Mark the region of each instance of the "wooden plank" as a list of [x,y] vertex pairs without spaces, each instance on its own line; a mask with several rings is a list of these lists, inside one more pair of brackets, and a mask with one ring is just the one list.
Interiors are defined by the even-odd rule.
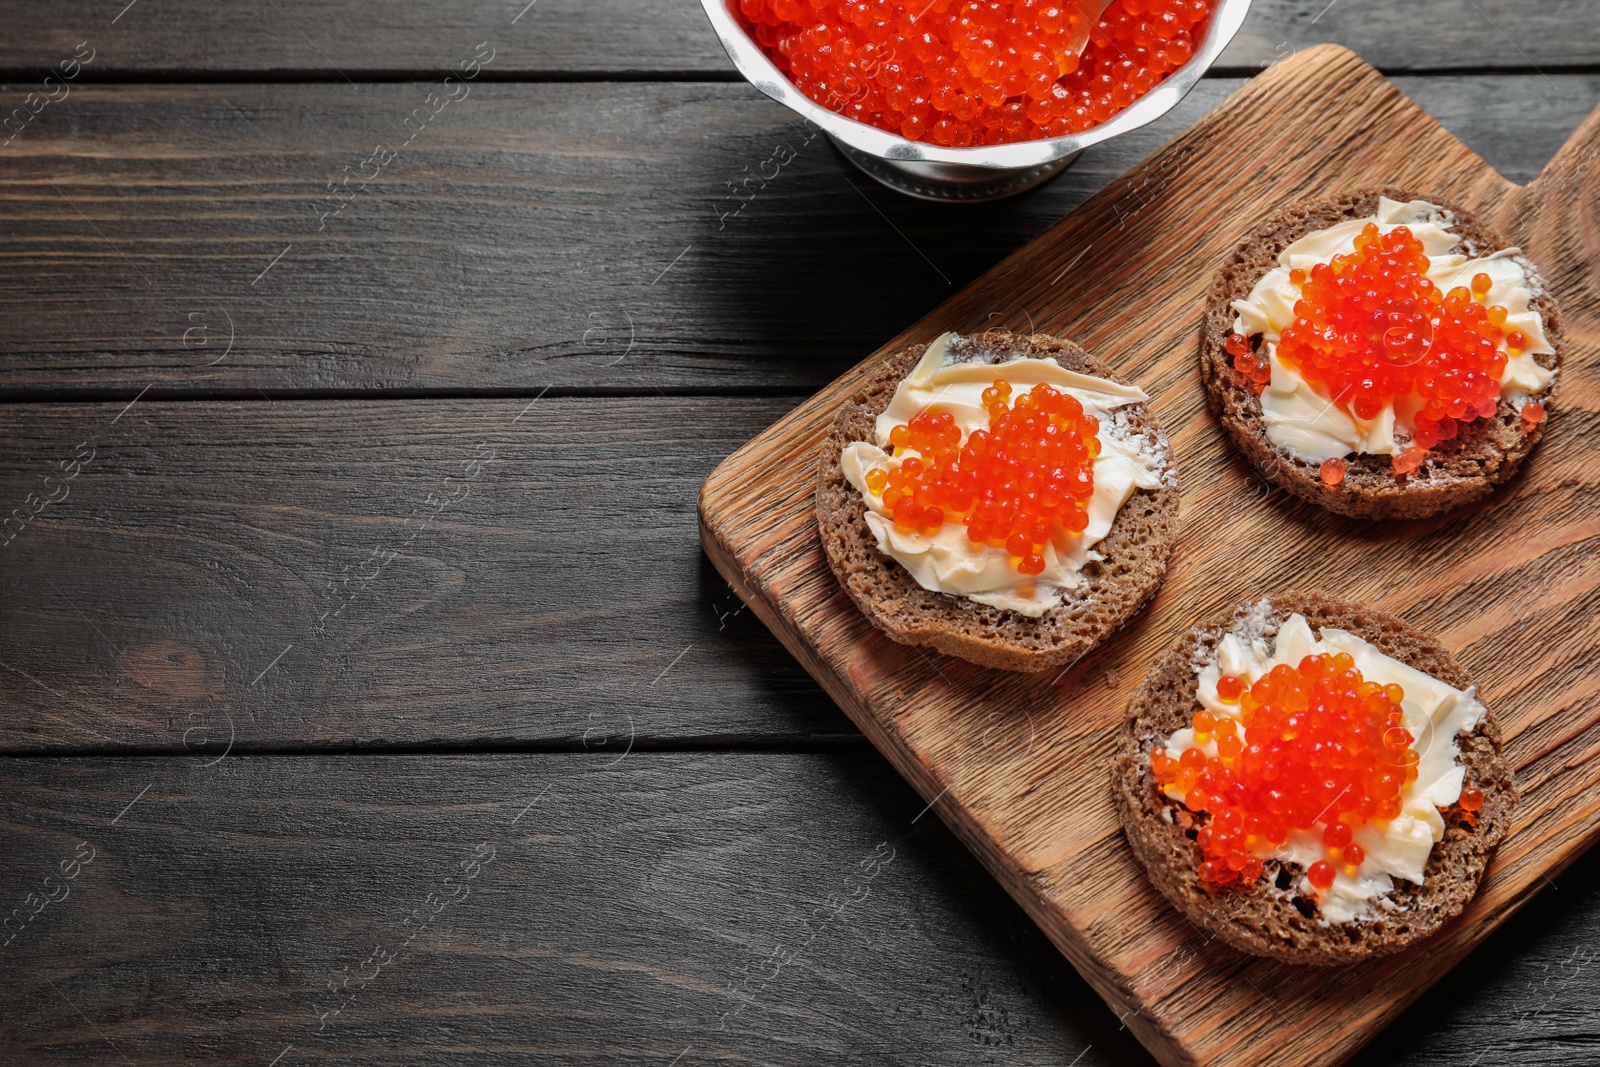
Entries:
[[[300,1067],[312,1063],[606,1062],[651,1065],[735,1062],[1136,1067],[1151,1061],[975,861],[875,755],[635,754],[619,762],[585,755],[272,758],[0,761],[0,906],[11,921],[0,946],[0,1057],[10,1066],[112,1063]],[[1590,1062],[1600,975],[1592,946],[1600,931],[1599,856],[1563,877],[1544,908],[1516,917],[1442,987],[1386,1032],[1365,1065],[1453,1067],[1513,1062],[1576,1066]],[[495,857],[471,880],[461,864],[490,854]]]
[[[53,66],[87,39],[96,48],[95,73],[103,78],[133,74],[276,73],[338,81],[403,72],[445,70],[485,39],[496,48],[496,75],[579,76],[635,75],[720,76],[732,71],[696,0],[490,0],[435,6],[386,4],[378,1],[290,0],[218,10],[197,0],[137,4],[120,13],[87,0],[65,0],[52,6],[48,18],[18,11],[0,42],[0,70],[29,71]],[[1555,68],[1600,62],[1600,36],[1593,27],[1592,7],[1583,0],[1548,0],[1522,5],[1513,0],[1434,0],[1384,5],[1360,0],[1256,0],[1240,33],[1221,59],[1228,68],[1257,68],[1293,50],[1327,42],[1346,44],[1385,70]]]
[[[1326,1064],[1344,1060],[1600,836],[1600,710],[1589,665],[1600,639],[1592,435],[1600,426],[1600,395],[1588,384],[1600,355],[1595,246],[1600,109],[1529,188],[1506,182],[1352,53],[1328,48],[1295,56],[1125,178],[731,457],[708,481],[701,497],[707,551],[748,601],[923,795],[942,798],[938,810],[1165,1064]],[[1151,662],[1198,620],[1272,590],[1310,586],[1402,614],[1455,650],[1501,718],[1523,799],[1516,825],[1463,918],[1436,939],[1393,958],[1332,971],[1259,961],[1202,938],[1148,884],[1133,861],[1111,806],[1105,771],[1129,696]],[[1149,391],[1179,460],[1184,528],[1166,584],[1143,614],[1082,664],[1058,676],[1004,676],[947,658],[936,671],[923,652],[894,644],[868,624],[842,592],[823,558],[810,511],[816,447],[838,408],[887,351],[947,329],[975,331],[1000,300],[1026,305],[1039,330],[1075,338]],[[1568,346],[1558,422],[1519,480],[1482,506],[1431,522],[1374,527],[1256,492],[1245,464],[1227,448],[1196,381],[1195,337],[1212,271],[1248,227],[1283,203],[1331,188],[1390,182],[1467,204],[1529,252],[1562,302]],[[1086,249],[1109,242],[1145,254],[1108,258],[1104,275],[1055,277]],[[1137,305],[1105,294],[1146,293]]]
[[1297,51],[1328,43],[1346,46],[1380,69],[1393,73],[1446,69],[1473,71],[1544,69],[1548,74],[1563,66],[1591,66],[1600,56],[1600,32],[1594,28],[1592,5],[1583,0],[1554,0],[1533,5],[1507,0],[1425,0],[1421,2],[1387,4],[1361,0],[1256,0],[1241,30],[1218,62],[1226,67],[1259,67]]
[[[79,87],[5,147],[0,200],[9,221],[0,242],[0,390],[13,395],[131,397],[152,385],[152,396],[435,389],[534,392],[548,384],[611,391],[698,390],[811,392],[1086,199],[1243,83],[1206,81],[1166,120],[1090,151],[1044,190],[1000,204],[957,209],[880,192],[778,106],[743,85],[483,85],[445,110],[341,213],[320,224],[316,212],[332,207],[327,181],[361,171],[373,146],[425,99],[425,85],[300,85]],[[1530,179],[1600,94],[1600,76],[1529,77],[1409,79],[1403,86],[1511,178]],[[763,188],[758,178],[736,199],[726,184],[758,172],[780,142],[798,156]]]
[[[277,1067],[326,1061],[425,1064],[495,1061],[671,1063],[834,1061],[968,1064],[992,1055],[1083,1066],[1137,1061],[1140,1049],[968,854],[875,755],[634,754],[620,761],[584,755],[230,759],[208,769],[199,760],[13,761],[0,764],[0,902],[31,917],[0,954],[0,1057],[6,1063],[267,1064],[292,1045]],[[59,866],[85,842],[91,861],[66,883]],[[25,893],[60,895],[71,894],[33,917]],[[474,879],[461,863],[491,857]]]
[[30,405],[0,407],[0,515],[9,520],[0,533],[0,746],[7,750],[141,750],[209,753],[295,746],[533,744],[616,751],[630,742],[720,744],[859,741],[859,735],[706,563],[696,542],[695,489],[722,456],[784,412],[789,402],[756,399],[592,400],[548,397],[539,400]]

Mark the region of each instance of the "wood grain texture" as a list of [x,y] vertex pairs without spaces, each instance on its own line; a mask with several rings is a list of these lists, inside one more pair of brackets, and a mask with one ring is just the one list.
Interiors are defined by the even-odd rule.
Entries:
[[[20,907],[30,920],[0,952],[0,1060],[10,1066],[114,1063],[265,1066],[292,1045],[277,1067],[313,1064],[622,1063],[686,1067],[720,1063],[968,1064],[990,1062],[1105,1067],[1139,1061],[1141,1050],[965,850],[876,755],[634,754],[622,759],[587,755],[231,758],[209,768],[200,759],[0,761],[0,915]],[[25,893],[61,895],[61,865],[85,841],[95,852],[61,901],[34,915]],[[460,866],[487,842],[496,856],[473,880]],[[374,974],[373,948],[398,957]]]
[[[1059,219],[1244,84],[1207,79],[1163,121],[1091,149],[1059,178],[1024,198],[954,210],[881,192],[779,106],[744,85],[475,85],[467,99],[446,106],[340,215],[318,222],[333,203],[327,182],[362,172],[370,150],[425,100],[429,85],[79,86],[0,150],[0,394],[60,397],[194,396],[437,390],[534,393],[547,385],[618,392],[775,390],[809,393]],[[1510,177],[1530,179],[1600,97],[1600,75],[1406,78],[1402,87]],[[759,173],[780,143],[798,156],[764,187],[758,178],[736,196],[726,185]]]
[[[0,1057],[9,1067],[103,1063],[280,1067],[333,1061],[428,1066],[486,1062],[602,1063],[662,1067],[689,1047],[681,1064],[1137,1066],[1153,1062],[965,849],[876,754],[632,754],[620,763],[597,755],[0,760],[0,918],[20,907],[29,920],[0,952]],[[1600,853],[1588,856],[1392,1026],[1356,1061],[1361,1067],[1582,1067],[1593,1062],[1592,1005],[1600,998]],[[377,946],[394,952],[430,893],[459,896],[442,884],[485,841],[497,847],[466,899],[444,907],[411,945],[364,988],[361,964]],[[61,865],[84,841],[95,851],[66,896],[35,915],[27,893],[61,895]],[[348,978],[357,998],[324,1028],[317,1014],[340,1004],[326,984]],[[862,863],[877,856],[882,873],[867,883]],[[773,954],[794,955],[774,974]]]
[[[1505,181],[1352,53],[1328,47],[1300,54],[1265,75],[1075,214],[881,350],[984,324],[996,306],[1023,305],[1039,330],[1073,338],[1145,387],[1171,437],[1183,485],[1182,532],[1167,584],[1143,615],[1085,662],[1056,678],[1005,677],[892,644],[852,610],[824,562],[809,512],[815,447],[838,406],[873,359],[833,384],[720,466],[701,494],[707,551],[817,679],[986,863],[1164,1064],[1333,1063],[1350,1055],[1600,835],[1600,806],[1593,804],[1600,720],[1590,663],[1597,640],[1593,438],[1600,421],[1593,375],[1599,350],[1600,191],[1594,183],[1599,111],[1527,189]],[[1450,646],[1500,716],[1524,798],[1517,823],[1468,912],[1441,937],[1395,958],[1331,971],[1301,969],[1243,956],[1206,939],[1163,903],[1135,866],[1112,812],[1104,770],[1128,695],[1154,657],[1196,621],[1275,588],[1311,586],[1398,613]],[[1519,479],[1482,505],[1433,521],[1371,527],[1261,492],[1206,411],[1196,372],[1195,341],[1211,271],[1241,233],[1286,201],[1342,188],[1390,182],[1459,200],[1527,250],[1563,302],[1570,345],[1557,421]],[[1093,246],[1143,251],[1119,259],[1113,280],[1062,270]],[[1137,306],[1106,294],[1145,294]]]
[[[400,4],[378,0],[290,0],[216,8],[196,0],[156,3],[143,0],[122,14],[87,0],[63,0],[46,11],[8,0],[0,8],[7,34],[0,41],[0,70],[23,71],[50,67],[87,38],[100,52],[95,61],[100,77],[155,73],[280,73],[329,79],[448,69],[461,51],[489,39],[497,49],[495,73],[546,76],[719,76],[733,73],[696,0],[483,0],[452,4]],[[1295,49],[1331,41],[1346,44],[1385,70],[1476,67],[1486,69],[1553,68],[1600,62],[1600,43],[1573,27],[1594,15],[1588,0],[1434,0],[1426,5],[1374,3],[1369,0],[1256,0],[1242,30],[1220,60],[1225,68],[1259,67]]]
[[[694,492],[718,460],[787,410],[788,402],[747,398],[596,400],[546,398],[478,401],[43,404],[0,407],[0,750],[226,751],[360,745],[560,745],[615,752],[629,743],[766,744],[859,740],[859,735],[730,590],[698,551]],[[92,457],[68,479],[75,454]]]

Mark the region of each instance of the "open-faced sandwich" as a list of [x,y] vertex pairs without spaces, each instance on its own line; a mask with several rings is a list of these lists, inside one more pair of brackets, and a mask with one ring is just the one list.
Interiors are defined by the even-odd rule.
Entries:
[[1314,594],[1282,594],[1250,604],[1190,631],[1151,671],[1131,701],[1115,757],[1113,791],[1126,836],[1153,884],[1190,919],[1241,950],[1295,963],[1338,964],[1391,953],[1438,930],[1473,898],[1492,850],[1507,832],[1516,796],[1495,718],[1479,699],[1468,675],[1438,642],[1393,617]]
[[1267,480],[1335,512],[1361,518],[1421,518],[1479,499],[1513,474],[1541,436],[1558,375],[1562,342],[1558,310],[1535,268],[1521,253],[1459,207],[1394,189],[1371,189],[1293,205],[1261,224],[1227,260],[1210,298],[1201,341],[1202,379],[1232,441]]
[[828,558],[844,588],[870,620],[897,641],[929,647],[991,667],[1033,672],[1076,660],[1124,623],[1162,583],[1176,532],[1178,491],[1167,440],[1148,409],[1149,397],[1069,341],[993,331],[969,337],[946,334],[893,355],[843,407],[821,449],[815,511]]

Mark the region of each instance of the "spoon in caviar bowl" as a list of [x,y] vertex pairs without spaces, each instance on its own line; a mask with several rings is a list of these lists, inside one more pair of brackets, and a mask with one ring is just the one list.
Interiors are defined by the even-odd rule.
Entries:
[[986,201],[1025,192],[1059,173],[1086,147],[1149,124],[1176,106],[1220,55],[1241,26],[1251,0],[1021,0],[980,4],[969,0],[795,0],[701,0],[706,13],[737,70],[757,88],[823,131],[854,166],[889,188],[922,199],[949,202]]

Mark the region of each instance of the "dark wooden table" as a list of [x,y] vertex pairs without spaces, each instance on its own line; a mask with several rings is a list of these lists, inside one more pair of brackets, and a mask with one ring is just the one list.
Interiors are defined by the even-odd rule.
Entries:
[[[879,189],[732,73],[692,0],[550,0],[424,4],[275,0],[218,7],[182,0],[0,6],[0,293],[0,687],[0,1064],[639,1063],[1148,1064],[1113,1015],[714,574],[697,547],[694,494],[718,460],[911,320],[1063,215],[1277,57],[1320,41],[1343,42],[1373,62],[1507,176],[1526,181],[1600,98],[1600,4],[1590,0],[1261,0],[1222,64],[1165,121],[1092,150],[1049,186],[1011,202],[961,209],[918,204]],[[1600,1061],[1600,855],[1582,860],[1357,1058],[1362,1064],[1588,1064]],[[781,144],[796,156],[742,205],[730,186],[759,171]]]

